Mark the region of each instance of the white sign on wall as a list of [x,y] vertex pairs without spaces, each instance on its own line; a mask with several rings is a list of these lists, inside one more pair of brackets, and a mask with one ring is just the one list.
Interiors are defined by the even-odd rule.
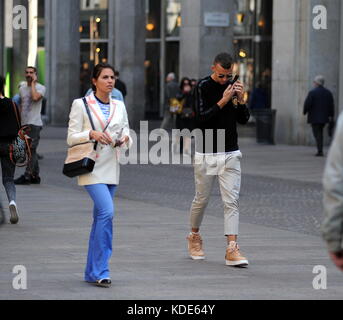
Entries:
[[206,12],[204,15],[204,25],[207,27],[229,27],[230,25],[230,16],[228,13],[214,12]]

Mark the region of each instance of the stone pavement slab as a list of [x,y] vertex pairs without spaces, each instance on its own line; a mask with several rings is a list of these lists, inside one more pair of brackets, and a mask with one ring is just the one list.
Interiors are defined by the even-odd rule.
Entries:
[[[43,184],[39,186],[18,188],[20,215],[20,223],[15,226],[7,224],[0,229],[0,299],[58,299],[163,300],[167,299],[196,300],[208,299],[219,300],[242,299],[341,299],[343,295],[343,278],[329,260],[321,238],[242,222],[240,244],[242,249],[252,263],[248,269],[236,269],[224,266],[225,240],[222,234],[222,219],[206,215],[203,231],[207,261],[193,261],[188,258],[186,250],[186,243],[188,216],[186,212],[147,203],[121,199],[116,200],[117,208],[115,230],[114,252],[111,262],[113,285],[109,290],[93,287],[83,281],[83,272],[87,251],[87,244],[91,221],[92,204],[84,190],[72,190]],[[28,286],[27,290],[18,291],[13,289],[12,282],[15,276],[12,272],[15,265],[23,265],[27,268]],[[326,290],[314,290],[312,284],[314,278],[313,269],[317,264],[327,267],[328,283]]]

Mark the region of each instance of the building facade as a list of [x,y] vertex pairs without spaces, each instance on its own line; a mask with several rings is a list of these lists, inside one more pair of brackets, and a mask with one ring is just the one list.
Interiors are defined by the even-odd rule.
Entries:
[[[263,83],[268,93],[268,106],[277,110],[276,129],[276,143],[313,144],[311,130],[302,114],[303,103],[316,75],[321,73],[326,79],[326,86],[333,92],[338,113],[343,109],[343,3],[339,0],[139,0],[0,0],[0,72],[6,76],[8,96],[15,94],[17,85],[23,78],[23,72],[26,65],[35,64],[40,71],[39,78],[48,87],[47,117],[53,125],[66,125],[72,100],[80,96],[89,88],[92,67],[100,62],[107,62],[114,65],[120,72],[120,78],[126,82],[128,89],[126,103],[132,127],[138,128],[141,119],[160,119],[163,113],[165,77],[168,72],[175,72],[180,80],[184,76],[197,79],[209,75],[212,59],[219,51],[229,51],[234,55],[237,62],[235,71],[244,83],[248,91],[247,98],[255,88]],[[17,28],[12,21],[20,22],[18,8],[26,8],[27,28]]]

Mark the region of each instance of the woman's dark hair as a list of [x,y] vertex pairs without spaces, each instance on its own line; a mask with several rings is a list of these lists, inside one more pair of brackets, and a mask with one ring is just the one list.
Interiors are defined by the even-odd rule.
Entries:
[[[115,70],[114,67],[109,64],[103,63],[99,63],[99,64],[95,66],[93,72],[92,79],[96,79],[97,80],[104,69],[111,69],[115,74]],[[95,86],[92,81],[92,89],[95,93],[96,91],[96,86]]]
[[182,91],[186,81],[190,84],[190,79],[187,77],[183,77],[180,82],[180,88]]
[[234,61],[231,55],[225,52],[218,54],[215,59],[213,64],[215,65],[219,64],[225,69],[230,69]]
[[3,96],[4,94],[5,79],[5,78],[1,76],[0,77],[0,92]]

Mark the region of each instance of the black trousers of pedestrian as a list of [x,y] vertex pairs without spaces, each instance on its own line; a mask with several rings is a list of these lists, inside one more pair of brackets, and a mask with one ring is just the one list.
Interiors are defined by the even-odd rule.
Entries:
[[14,183],[15,165],[11,162],[9,154],[9,143],[6,143],[0,142],[0,157],[2,173],[2,180],[7,196],[9,202],[14,201],[16,201],[16,188]]
[[318,154],[323,152],[323,142],[324,138],[323,133],[325,125],[326,124],[312,124],[313,135],[314,135],[317,145]]
[[40,138],[40,133],[42,129],[42,127],[33,125],[29,125],[30,129],[29,135],[32,140],[31,151],[31,160],[26,167],[25,176],[27,179],[39,177],[39,172],[40,172],[38,160],[37,149],[39,144]]

